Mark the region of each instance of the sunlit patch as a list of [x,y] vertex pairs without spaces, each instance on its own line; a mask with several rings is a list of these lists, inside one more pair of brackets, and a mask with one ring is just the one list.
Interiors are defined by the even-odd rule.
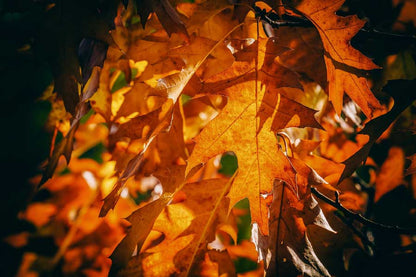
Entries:
[[109,135],[111,135],[115,134],[118,130],[118,126],[116,124],[112,124],[109,131]]
[[270,193],[260,193],[260,198],[261,196],[264,200],[265,199],[272,195],[272,192],[268,192]]
[[161,184],[157,184],[154,188],[153,192],[154,196],[160,196],[163,192],[163,188]]
[[300,145],[301,141],[301,139],[297,138],[296,138],[293,144],[296,148],[297,147]]
[[126,199],[129,195],[129,193],[128,188],[123,188],[120,194],[120,197]]
[[215,240],[207,244],[208,249],[213,249],[218,251],[222,251],[225,250],[225,246],[224,245],[218,236],[216,234]]
[[317,83],[314,87],[314,91],[317,95],[318,94],[322,92],[322,87],[318,84]]
[[258,224],[255,221],[252,225],[251,234],[251,242],[252,242],[256,245],[256,249],[259,253],[259,259],[263,259],[265,257],[261,257],[261,250],[260,252],[258,248],[259,244],[259,235],[258,235],[260,231]]
[[202,120],[206,120],[208,117],[208,116],[205,112],[201,112],[200,114],[199,112],[199,116]]
[[362,128],[362,124],[361,126],[362,121],[359,115],[360,113],[360,109],[354,102],[350,101],[346,103],[345,103],[342,110],[346,117],[352,121],[357,127]]
[[120,108],[124,102],[125,96],[125,94],[131,90],[133,88],[129,87],[123,87],[112,94],[111,108],[111,112],[113,116],[116,116]]
[[97,189],[98,186],[97,181],[93,173],[89,171],[86,171],[82,172],[82,174],[83,177],[86,181],[89,187],[93,190]]
[[213,163],[213,164],[215,167],[219,167],[220,165],[221,160],[222,156],[223,155],[218,155],[214,158]]
[[137,255],[138,253],[138,249],[137,245],[136,245],[132,254],[132,257]]
[[149,96],[146,100],[148,101],[146,102],[148,110],[150,110],[150,111],[154,109],[155,109],[156,106],[158,102],[159,97],[151,96]]
[[243,50],[243,49],[248,47],[256,41],[254,38],[248,38],[244,40],[239,40],[237,44],[236,42],[238,41],[230,40],[227,42],[226,43],[226,47],[230,50],[232,54],[234,54],[238,52]]
[[139,112],[134,112],[132,113],[127,116],[121,116],[118,118],[117,118],[116,122],[120,124],[124,124],[128,122],[133,118],[137,117],[139,114]]
[[[157,189],[154,187],[158,184],[160,184],[160,182],[156,177],[152,176],[147,176],[149,177],[145,177],[141,178],[140,183],[141,181],[141,190],[144,191],[150,190],[153,189]],[[163,192],[163,189],[162,190]]]
[[300,125],[301,120],[299,115],[298,114],[294,114],[293,116],[287,124],[288,125],[290,126],[293,125],[295,126]]
[[134,62],[133,60],[129,60],[130,67],[131,67],[133,71],[133,68],[137,70],[137,72],[135,76],[132,77],[136,78],[140,77],[142,73],[143,73],[146,68],[148,64],[148,62],[149,61],[145,60]]
[[101,185],[102,193],[103,195],[107,195],[109,194],[116,183],[117,181],[117,177],[110,177],[112,178],[105,179],[103,180]]
[[344,131],[348,133],[352,133],[354,132],[354,128],[351,127],[346,121],[336,114],[334,115],[335,121],[336,122],[337,122]]
[[71,209],[68,214],[68,218],[70,221],[74,221],[76,218],[77,214],[77,210],[75,209]]

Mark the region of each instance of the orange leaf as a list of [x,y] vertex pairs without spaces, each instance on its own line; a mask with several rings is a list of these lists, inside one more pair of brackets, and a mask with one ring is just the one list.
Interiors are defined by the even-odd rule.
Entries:
[[374,201],[378,201],[383,195],[392,190],[403,182],[404,158],[404,153],[402,149],[398,147],[393,147],[389,149],[388,157],[387,158],[381,167],[380,172],[377,176],[376,181],[375,193],[375,197]]
[[364,25],[365,21],[359,19],[357,15],[343,17],[335,14],[340,8],[345,0],[318,0],[316,1],[303,1],[295,8],[303,13],[316,27],[321,37],[324,48],[327,54],[325,56],[325,62],[327,69],[327,78],[329,86],[329,97],[332,102],[337,113],[341,115],[344,91],[353,100],[358,104],[368,118],[372,118],[374,112],[381,109],[381,105],[372,93],[367,84],[366,79],[357,75],[356,69],[363,70],[370,70],[380,68],[367,57],[357,50],[352,47],[350,41]]
[[276,61],[276,57],[288,49],[280,46],[275,38],[266,39],[261,38],[234,54],[237,61],[230,69],[209,79],[205,82],[201,92],[220,92],[228,97],[228,103],[218,116],[204,128],[200,135],[196,139],[196,145],[188,161],[187,173],[200,163],[204,163],[216,155],[232,150],[238,158],[239,172],[231,189],[229,196],[232,206],[243,198],[248,197],[251,205],[252,221],[259,223],[262,232],[267,235],[267,208],[261,199],[261,194],[266,194],[272,190],[273,181],[277,178],[289,183],[292,187],[296,187],[295,174],[287,157],[278,149],[275,132],[283,128],[292,127],[321,127],[313,116],[315,111],[300,104],[286,97],[280,93],[279,88],[284,86],[299,87],[296,74],[286,68]]

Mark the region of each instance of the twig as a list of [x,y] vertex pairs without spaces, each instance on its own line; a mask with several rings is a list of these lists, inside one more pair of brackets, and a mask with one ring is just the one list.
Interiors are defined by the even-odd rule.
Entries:
[[345,224],[352,230],[354,234],[358,236],[362,242],[369,255],[372,256],[374,253],[375,246],[374,242],[370,241],[366,234],[357,228],[353,223],[353,219],[347,217],[343,215],[339,211],[334,214]]
[[[308,19],[301,17],[284,14],[280,15],[272,11],[268,12],[264,9],[259,8],[259,7],[254,5],[253,8],[256,14],[256,17],[261,19],[265,23],[269,24],[273,28],[286,27],[284,26],[295,27],[312,27],[313,25]],[[416,42],[416,35],[395,33],[389,32],[366,26],[362,28],[359,32],[365,34],[371,35],[372,37],[376,39],[378,38],[388,40],[395,39],[404,40],[408,40],[414,43]]]
[[410,40],[414,42],[416,42],[416,35],[405,34],[386,32],[388,31],[383,31],[375,28],[367,27],[363,27],[360,31],[360,32],[365,33],[367,33],[374,36],[374,38],[379,37],[385,39],[394,39]]
[[341,211],[347,217],[357,221],[365,225],[382,231],[386,231],[401,234],[416,234],[416,228],[404,228],[397,226],[387,225],[373,221],[365,217],[358,213],[349,210],[343,206],[340,202],[336,191],[336,201],[333,200],[321,193],[315,188],[311,186],[311,192],[315,195],[320,199]]
[[270,25],[274,28],[285,27],[283,26],[298,27],[312,27],[313,25],[310,21],[300,17],[290,16],[285,14],[279,15],[278,13],[272,12],[266,12],[266,10],[258,7],[254,5],[253,10],[255,11],[256,15],[257,18]]

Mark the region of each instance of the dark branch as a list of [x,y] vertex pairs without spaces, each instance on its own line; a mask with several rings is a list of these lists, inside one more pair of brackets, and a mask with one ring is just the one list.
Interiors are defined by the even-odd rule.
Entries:
[[355,220],[369,227],[383,231],[386,231],[401,234],[416,234],[416,228],[404,228],[397,226],[386,225],[384,224],[373,221],[365,217],[358,213],[356,213],[347,209],[340,203],[336,192],[336,201],[333,200],[321,193],[315,188],[311,186],[311,192],[315,195],[320,199],[334,207],[340,211],[344,213],[345,217]]
[[338,218],[352,230],[354,234],[358,236],[362,242],[369,255],[372,256],[374,253],[375,246],[374,242],[370,241],[366,234],[365,234],[360,230],[353,224],[353,219],[347,217],[342,214],[341,212],[337,211],[335,214]]
[[363,27],[359,32],[366,33],[372,36],[376,39],[379,38],[386,39],[390,39],[409,40],[415,42],[416,42],[416,35],[403,34],[397,33],[393,33],[380,30],[373,28],[367,27]]
[[[313,25],[308,19],[301,17],[288,15],[286,14],[280,16],[276,13],[272,11],[268,12],[264,9],[259,8],[259,7],[254,5],[253,8],[257,17],[264,23],[268,24],[273,28],[277,28],[286,26],[293,27],[312,27]],[[366,26],[362,28],[359,32],[367,35],[375,39],[385,39],[383,40],[395,39],[408,41],[412,43],[416,43],[416,35],[393,33]]]

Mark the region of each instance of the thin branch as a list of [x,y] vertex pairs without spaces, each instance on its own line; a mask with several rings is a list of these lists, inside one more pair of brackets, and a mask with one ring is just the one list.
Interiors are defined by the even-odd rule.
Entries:
[[353,224],[353,219],[349,218],[345,216],[340,212],[336,212],[335,215],[345,224],[352,230],[354,234],[358,236],[362,242],[369,255],[372,256],[374,253],[375,246],[374,242],[370,241],[366,235]]
[[365,33],[367,33],[374,36],[374,38],[381,37],[379,38],[388,39],[393,39],[410,40],[414,42],[416,42],[416,35],[405,34],[397,33],[393,33],[385,31],[370,27],[363,27],[360,31],[360,32]]
[[336,201],[333,200],[321,193],[315,188],[311,186],[311,192],[320,199],[334,207],[340,211],[343,212],[346,217],[350,218],[359,222],[366,226],[374,228],[382,231],[386,231],[401,234],[416,234],[416,228],[404,228],[397,226],[387,225],[373,221],[365,217],[358,213],[351,211],[346,208],[340,203],[336,192]]
[[[254,5],[253,8],[256,14],[256,17],[261,19],[264,23],[268,24],[273,28],[286,27],[284,26],[293,27],[312,27],[313,25],[308,19],[296,16],[286,14],[280,15],[272,11],[268,12],[264,9],[262,9]],[[405,40],[411,41],[412,43],[416,43],[416,35],[406,34],[394,33],[366,26],[362,28],[359,32],[369,35],[376,39],[378,38],[388,40],[394,39]]]

